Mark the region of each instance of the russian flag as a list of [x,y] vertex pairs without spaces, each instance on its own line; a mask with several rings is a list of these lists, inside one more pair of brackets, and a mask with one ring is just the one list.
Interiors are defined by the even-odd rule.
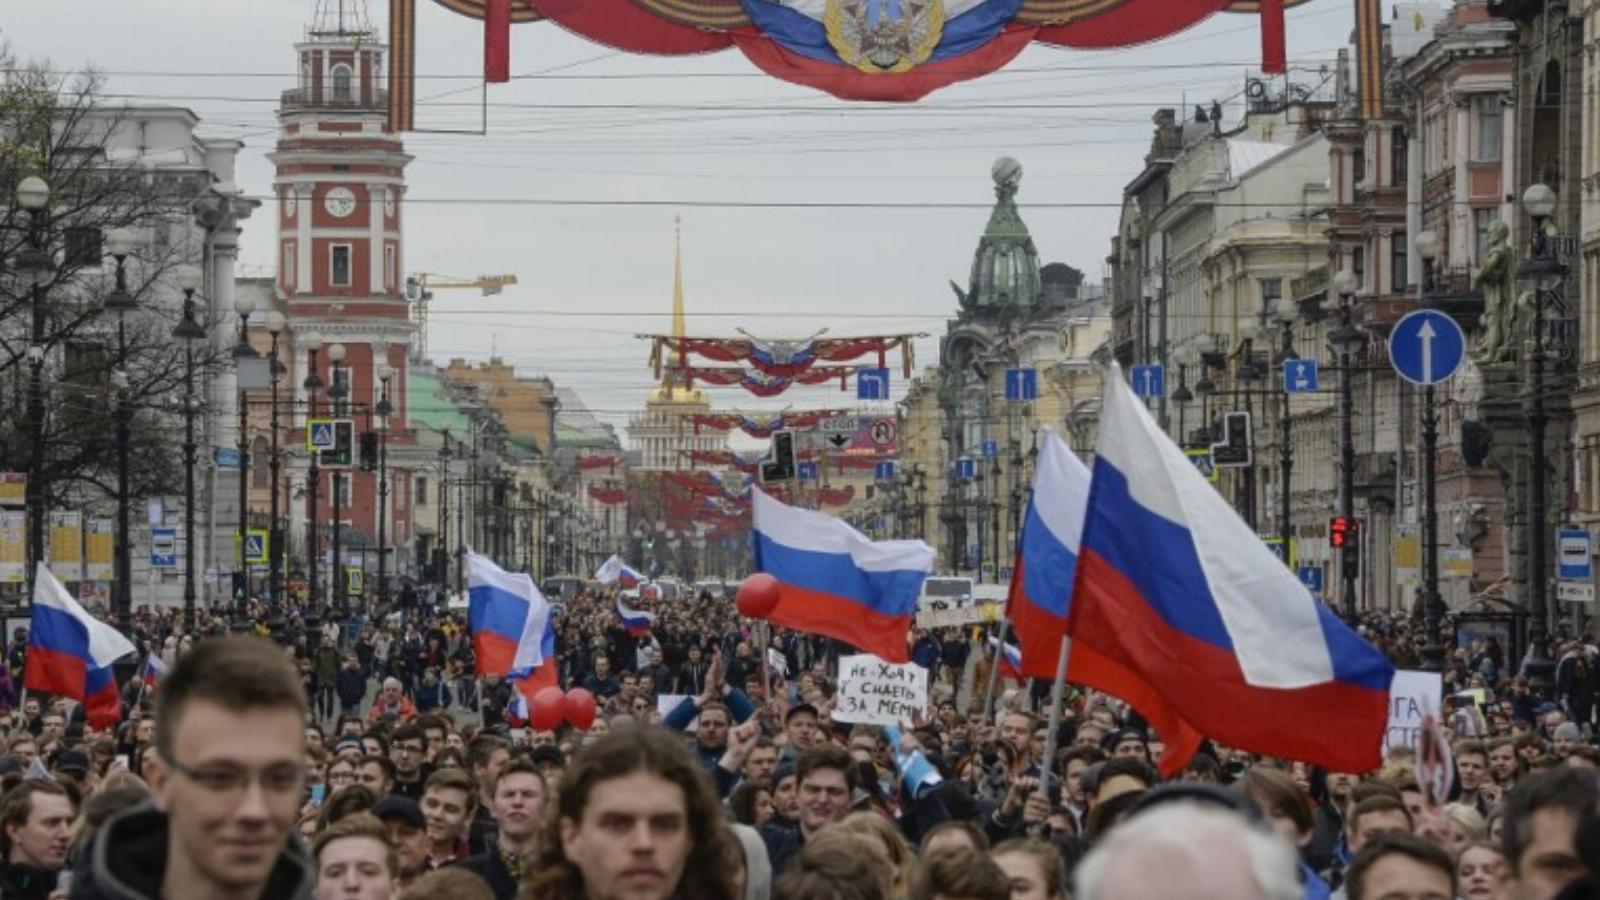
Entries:
[[547,687],[559,687],[559,662],[556,655],[554,624],[547,620],[540,644],[541,662],[524,674],[516,672],[510,674],[515,697],[522,699],[525,711],[535,694]]
[[603,563],[597,570],[595,574],[595,579],[603,584],[619,584],[624,588],[636,587],[645,580],[643,575],[622,562],[619,556],[614,554]]
[[842,521],[824,513],[789,507],[755,488],[753,507],[756,570],[771,574],[780,584],[779,601],[768,619],[775,624],[837,639],[891,662],[909,662],[907,637],[923,582],[933,566],[936,552],[921,540],[872,541]]
[[110,666],[118,659],[136,650],[133,644],[114,629],[90,616],[55,577],[44,562],[37,567],[24,678],[24,688],[71,698],[85,705],[89,726],[98,729],[109,728],[121,720],[120,698]]
[[154,652],[149,652],[143,670],[143,680],[147,688],[154,690],[160,678],[166,674],[167,666]]
[[1394,669],[1383,655],[1336,619],[1258,537],[1153,420],[1112,365],[1108,379],[1067,629],[1073,640],[1068,678],[1120,697],[1134,707],[1168,742],[1159,766],[1166,776],[1178,773],[1206,735],[1234,748],[1308,762],[1336,771],[1365,772],[1379,766]]
[[486,557],[469,552],[467,556],[469,592],[469,622],[476,662],[476,675],[492,674],[510,677],[524,675],[542,663],[543,638],[549,626],[550,606],[527,573],[506,573]]
[[506,710],[506,718],[509,725],[519,728],[527,724],[530,718],[530,701],[520,690],[513,693],[511,701]]
[[649,633],[655,622],[656,615],[647,611],[632,609],[624,605],[619,596],[615,604],[615,613],[618,620],[631,636],[641,636]]
[[[1004,646],[1004,651],[999,661],[1001,677],[1022,681],[1026,679],[1022,669],[1022,655],[1020,649],[1008,641]],[[999,645],[998,637],[990,636],[988,640],[989,649],[992,653]]]
[[1017,669],[1026,676],[1054,681],[1059,658],[1060,643],[1066,632],[1069,607],[1090,484],[1090,471],[1051,428],[1043,430],[1034,481],[1010,585],[1007,614],[1020,645],[1021,661]]

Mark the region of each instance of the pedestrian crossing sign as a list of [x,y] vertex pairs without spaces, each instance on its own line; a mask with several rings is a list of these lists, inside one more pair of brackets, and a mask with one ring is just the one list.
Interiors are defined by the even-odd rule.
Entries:
[[335,419],[311,419],[307,421],[306,438],[306,450],[313,451],[334,450],[337,445]]
[[268,560],[269,538],[267,529],[251,529],[246,532],[243,557],[246,565],[265,564]]
[[364,570],[358,566],[346,567],[347,581],[347,595],[357,597],[364,595]]
[[1219,472],[1210,451],[1205,449],[1189,449],[1184,452],[1191,461],[1210,482],[1214,483],[1218,482]]

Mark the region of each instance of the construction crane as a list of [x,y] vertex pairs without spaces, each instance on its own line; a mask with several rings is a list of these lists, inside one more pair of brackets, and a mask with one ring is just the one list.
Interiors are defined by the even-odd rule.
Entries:
[[428,309],[435,289],[477,289],[485,297],[500,294],[505,286],[518,284],[518,278],[515,274],[485,275],[470,279],[432,273],[420,272],[408,276],[406,282],[406,298],[414,303],[416,328],[413,355],[415,360],[427,358],[428,328]]

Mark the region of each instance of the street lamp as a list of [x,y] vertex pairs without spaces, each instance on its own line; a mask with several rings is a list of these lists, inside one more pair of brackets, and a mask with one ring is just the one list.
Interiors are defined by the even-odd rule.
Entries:
[[27,355],[29,363],[28,411],[30,434],[30,470],[26,488],[26,500],[29,513],[28,534],[29,557],[26,576],[30,599],[38,565],[44,561],[45,512],[47,504],[45,454],[45,407],[43,373],[46,351],[45,287],[54,273],[54,261],[49,251],[45,210],[50,198],[50,186],[39,176],[27,176],[19,182],[15,193],[16,205],[25,211],[29,221],[26,247],[17,254],[14,265],[19,273],[31,276],[31,333]]
[[[1426,641],[1422,651],[1424,671],[1441,671],[1445,652],[1440,633],[1443,611],[1443,603],[1438,587],[1437,492],[1436,454],[1437,450],[1438,420],[1434,386],[1431,371],[1423,388],[1422,414],[1422,449],[1424,502],[1423,547],[1424,609]],[[1432,282],[1432,269],[1438,250],[1437,236],[1431,231],[1425,231],[1416,236],[1413,247],[1421,260],[1424,273],[1422,306],[1426,307],[1426,295]]]
[[234,581],[235,607],[234,630],[243,630],[247,625],[249,590],[249,567],[246,557],[249,527],[248,492],[250,453],[248,426],[248,401],[245,372],[251,360],[260,360],[260,355],[249,343],[249,318],[255,307],[254,300],[247,295],[240,295],[235,298],[234,308],[239,320],[239,338],[233,352],[237,376],[239,479],[238,499],[239,515],[237,535],[238,555]]
[[447,591],[449,583],[450,558],[448,550],[449,514],[449,464],[452,457],[450,431],[446,429],[442,433],[443,441],[438,453],[439,465],[438,489],[436,493],[439,505],[437,522],[438,546],[434,552],[434,581]]
[[[1287,375],[1288,368],[1285,364],[1280,412],[1279,456],[1280,468],[1280,538],[1285,565],[1292,559],[1292,482],[1293,450],[1291,434],[1292,425],[1290,384]],[[1293,329],[1299,315],[1294,301],[1280,297],[1272,306],[1270,313],[1281,327],[1281,356],[1284,363],[1296,358]]]
[[265,326],[270,336],[268,359],[269,371],[270,423],[269,480],[271,495],[269,504],[268,581],[268,602],[277,603],[280,598],[282,568],[282,537],[279,502],[281,490],[280,480],[281,458],[279,440],[279,415],[278,392],[281,370],[279,351],[281,335],[286,325],[284,314],[276,310],[270,310],[265,317]]
[[197,410],[194,380],[195,369],[194,348],[196,342],[207,334],[196,318],[194,295],[203,283],[203,272],[198,266],[184,265],[177,269],[177,282],[184,295],[183,317],[173,331],[173,337],[183,343],[185,360],[183,410],[185,429],[183,449],[185,473],[185,515],[184,586],[183,590],[185,621],[185,630],[191,635],[197,632],[195,568],[195,470],[197,462],[194,421]]
[[[1360,282],[1352,270],[1344,268],[1332,278],[1332,286],[1340,299],[1341,323],[1329,332],[1327,340],[1338,355],[1340,382],[1339,422],[1340,430],[1339,498],[1340,514],[1347,522],[1354,522],[1354,497],[1355,455],[1353,439],[1353,403],[1352,362],[1354,354],[1365,344],[1365,334],[1352,323],[1355,294]],[[1357,594],[1356,583],[1359,573],[1360,545],[1347,545],[1340,549],[1340,568],[1342,583],[1342,604],[1347,621],[1354,623],[1357,612]]]
[[[342,540],[342,521],[343,475],[342,465],[337,465],[332,468],[331,479],[332,538],[331,543],[332,558],[329,573],[329,583],[338,599],[338,606],[343,621],[348,621],[350,611],[349,604],[348,585],[343,577],[341,544]],[[342,344],[333,344],[327,350],[330,363],[330,377],[327,392],[333,413],[336,417],[343,414],[347,390],[340,371],[346,356],[346,347]]]
[[378,565],[378,596],[382,607],[387,608],[389,596],[387,581],[386,557],[387,553],[388,486],[386,466],[386,447],[388,432],[388,420],[393,411],[390,399],[390,383],[394,369],[386,362],[379,362],[373,370],[381,385],[381,394],[375,410],[379,418],[378,439],[378,498],[377,521]]
[[1246,438],[1251,446],[1250,463],[1244,467],[1241,485],[1243,496],[1238,501],[1245,509],[1244,517],[1254,531],[1257,527],[1256,492],[1256,466],[1253,444],[1254,428],[1253,391],[1252,384],[1261,377],[1262,373],[1254,360],[1254,343],[1261,333],[1261,321],[1254,317],[1247,317],[1237,327],[1240,343],[1240,350],[1236,365],[1236,378],[1245,385],[1242,390],[1244,397],[1246,415],[1250,422]]
[[112,599],[113,617],[121,627],[128,628],[131,611],[130,469],[131,422],[132,413],[125,321],[127,312],[137,309],[137,303],[126,287],[126,261],[136,245],[137,237],[128,229],[116,228],[105,232],[105,245],[116,264],[114,287],[103,302],[102,310],[117,316],[117,369],[113,374],[113,384],[120,384],[114,413],[117,473],[117,503],[116,588]]
[[1198,349],[1193,344],[1185,344],[1177,349],[1174,354],[1178,369],[1178,388],[1172,392],[1171,399],[1178,409],[1178,433],[1180,446],[1187,448],[1191,445],[1186,428],[1186,410],[1196,397],[1188,385],[1188,371],[1199,359]]
[[1544,377],[1545,307],[1552,294],[1559,289],[1568,269],[1557,257],[1547,229],[1556,205],[1556,194],[1548,186],[1538,182],[1525,189],[1521,204],[1533,221],[1530,256],[1519,268],[1518,279],[1532,283],[1533,317],[1527,358],[1529,393],[1527,417],[1531,450],[1528,507],[1528,579],[1530,599],[1529,648],[1525,669],[1535,693],[1547,695],[1551,685],[1550,677],[1553,667],[1544,647],[1549,619],[1548,594],[1546,482],[1547,478],[1546,415],[1544,405]]
[[[318,534],[320,467],[321,450],[314,448],[308,451],[307,504],[307,553],[308,557],[309,605],[313,613],[320,608],[319,581]],[[313,429],[317,414],[318,394],[325,386],[318,373],[318,355],[324,347],[324,338],[320,332],[310,331],[301,340],[307,351],[307,373],[302,383],[307,397],[307,430]]]

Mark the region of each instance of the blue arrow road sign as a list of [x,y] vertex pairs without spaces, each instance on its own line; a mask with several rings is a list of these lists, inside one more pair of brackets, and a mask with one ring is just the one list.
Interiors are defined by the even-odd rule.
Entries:
[[981,446],[981,455],[985,458],[994,458],[998,456],[998,442],[994,440],[984,440]]
[[1433,385],[1449,379],[1457,370],[1464,359],[1466,343],[1463,331],[1453,318],[1441,311],[1424,309],[1409,313],[1396,324],[1389,338],[1389,349],[1392,366],[1401,377],[1418,385]]
[[956,462],[956,472],[958,479],[965,480],[971,480],[975,477],[976,471],[976,465],[975,460],[969,457],[961,457]]
[[1284,360],[1284,390],[1289,393],[1312,392],[1319,390],[1319,366],[1317,360],[1296,358]]
[[1130,371],[1132,385],[1137,396],[1148,398],[1165,396],[1164,368],[1161,364],[1151,365],[1133,366]]
[[797,474],[800,481],[813,481],[817,480],[818,473],[817,464],[814,462],[800,462],[797,468]]
[[876,368],[865,367],[857,369],[858,400],[890,400],[890,376],[888,368]]
[[1037,399],[1037,370],[1033,368],[1011,368],[1006,370],[1006,400],[1011,401],[1031,401]]
[[895,477],[895,465],[893,461],[883,461],[877,463],[875,467],[875,479],[880,482],[886,482],[893,481]]
[[213,455],[214,462],[218,468],[240,468],[242,458],[239,450],[232,448],[214,448]]

